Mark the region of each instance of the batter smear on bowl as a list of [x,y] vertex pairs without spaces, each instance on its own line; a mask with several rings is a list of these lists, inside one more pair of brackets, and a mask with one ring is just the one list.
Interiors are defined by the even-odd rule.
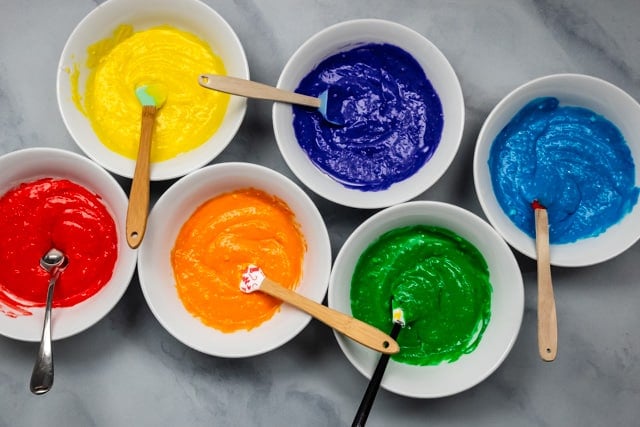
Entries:
[[281,199],[260,190],[248,188],[219,195],[201,205],[182,226],[172,251],[171,259],[178,295],[186,309],[205,324],[223,332],[232,332],[255,328],[272,317],[278,310],[283,302],[263,293],[244,294],[237,286],[248,264],[260,265],[266,275],[286,287],[294,289],[300,280],[306,244],[292,211]]
[[68,266],[58,280],[52,307],[71,307],[93,296],[105,286],[112,276],[117,258],[117,237],[115,221],[99,197],[80,185],[65,179],[42,178],[31,182],[22,183],[5,193],[0,199],[0,261],[4,267],[0,271],[0,312],[11,317],[31,314],[29,307],[44,307],[50,274],[40,267],[40,258],[52,248],[61,250],[69,260]]

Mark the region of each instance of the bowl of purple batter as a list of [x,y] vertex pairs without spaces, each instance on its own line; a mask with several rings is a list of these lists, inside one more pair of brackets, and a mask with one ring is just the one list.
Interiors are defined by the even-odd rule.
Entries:
[[532,80],[515,89],[500,101],[488,116],[479,133],[474,156],[474,173],[475,189],[482,208],[489,221],[513,248],[531,258],[536,259],[533,199],[547,208],[549,220],[550,259],[553,265],[571,267],[591,265],[613,258],[632,246],[640,237],[640,208],[638,204],[640,177],[637,170],[640,160],[640,104],[623,90],[602,79],[580,74],[555,74]]
[[301,45],[283,68],[277,86],[283,89],[317,97],[328,91],[327,108],[341,119],[339,124],[328,122],[317,109],[281,103],[274,104],[273,111],[274,132],[279,149],[292,172],[310,189],[326,199],[345,206],[373,209],[386,207],[413,199],[427,190],[444,174],[456,155],[461,139],[464,122],[464,103],[461,88],[455,72],[441,51],[421,34],[397,23],[375,19],[361,19],[338,23],[315,34]]

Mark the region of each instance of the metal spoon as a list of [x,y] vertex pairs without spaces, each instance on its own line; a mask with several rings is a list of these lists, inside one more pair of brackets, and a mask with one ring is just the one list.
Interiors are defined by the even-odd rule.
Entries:
[[68,260],[62,252],[52,247],[40,260],[40,266],[51,274],[48,286],[44,322],[40,346],[34,366],[30,382],[30,388],[31,392],[37,395],[43,394],[50,390],[53,384],[54,372],[52,352],[51,327],[51,311],[55,284],[61,272],[68,265]]

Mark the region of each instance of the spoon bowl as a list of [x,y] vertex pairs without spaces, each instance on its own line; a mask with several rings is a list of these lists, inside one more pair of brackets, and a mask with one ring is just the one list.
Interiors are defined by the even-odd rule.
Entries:
[[33,369],[30,382],[30,389],[33,394],[40,395],[49,391],[53,384],[54,374],[54,370],[52,350],[51,325],[51,314],[54,290],[56,282],[60,274],[66,267],[68,263],[68,258],[59,250],[52,248],[40,259],[40,266],[51,275],[48,286],[44,321],[42,335],[39,349]]
[[68,260],[61,251],[54,248],[52,248],[41,258],[40,262],[40,266],[48,272],[53,273],[55,268],[59,268],[63,269],[68,264]]
[[[280,173],[261,165],[239,162],[226,162],[205,167],[182,178],[165,191],[155,204],[149,217],[148,230],[139,252],[138,272],[142,291],[152,313],[169,334],[194,350],[217,357],[234,358],[254,356],[272,351],[296,337],[311,321],[310,315],[288,304],[282,304],[271,319],[252,329],[226,333],[206,325],[186,310],[176,291],[174,270],[169,260],[178,235],[183,225],[202,204],[220,195],[248,188],[253,188],[276,197],[285,203],[293,214],[306,245],[296,292],[319,303],[325,298],[331,266],[331,246],[326,226],[318,208],[304,190],[293,181]],[[233,282],[240,305],[247,298]],[[355,346],[366,348],[354,342]]]

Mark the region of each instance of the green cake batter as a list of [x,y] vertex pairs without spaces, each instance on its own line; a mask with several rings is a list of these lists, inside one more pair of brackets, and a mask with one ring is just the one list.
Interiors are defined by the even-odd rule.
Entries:
[[351,285],[351,308],[354,316],[384,331],[390,331],[392,327],[392,305],[403,309],[406,323],[397,340],[402,350],[392,357],[396,361],[413,365],[436,365],[444,361],[452,362],[473,351],[479,343],[490,319],[492,286],[489,280],[488,266],[482,254],[470,243],[452,231],[434,226],[415,225],[391,230],[382,235],[363,252],[356,266]]

